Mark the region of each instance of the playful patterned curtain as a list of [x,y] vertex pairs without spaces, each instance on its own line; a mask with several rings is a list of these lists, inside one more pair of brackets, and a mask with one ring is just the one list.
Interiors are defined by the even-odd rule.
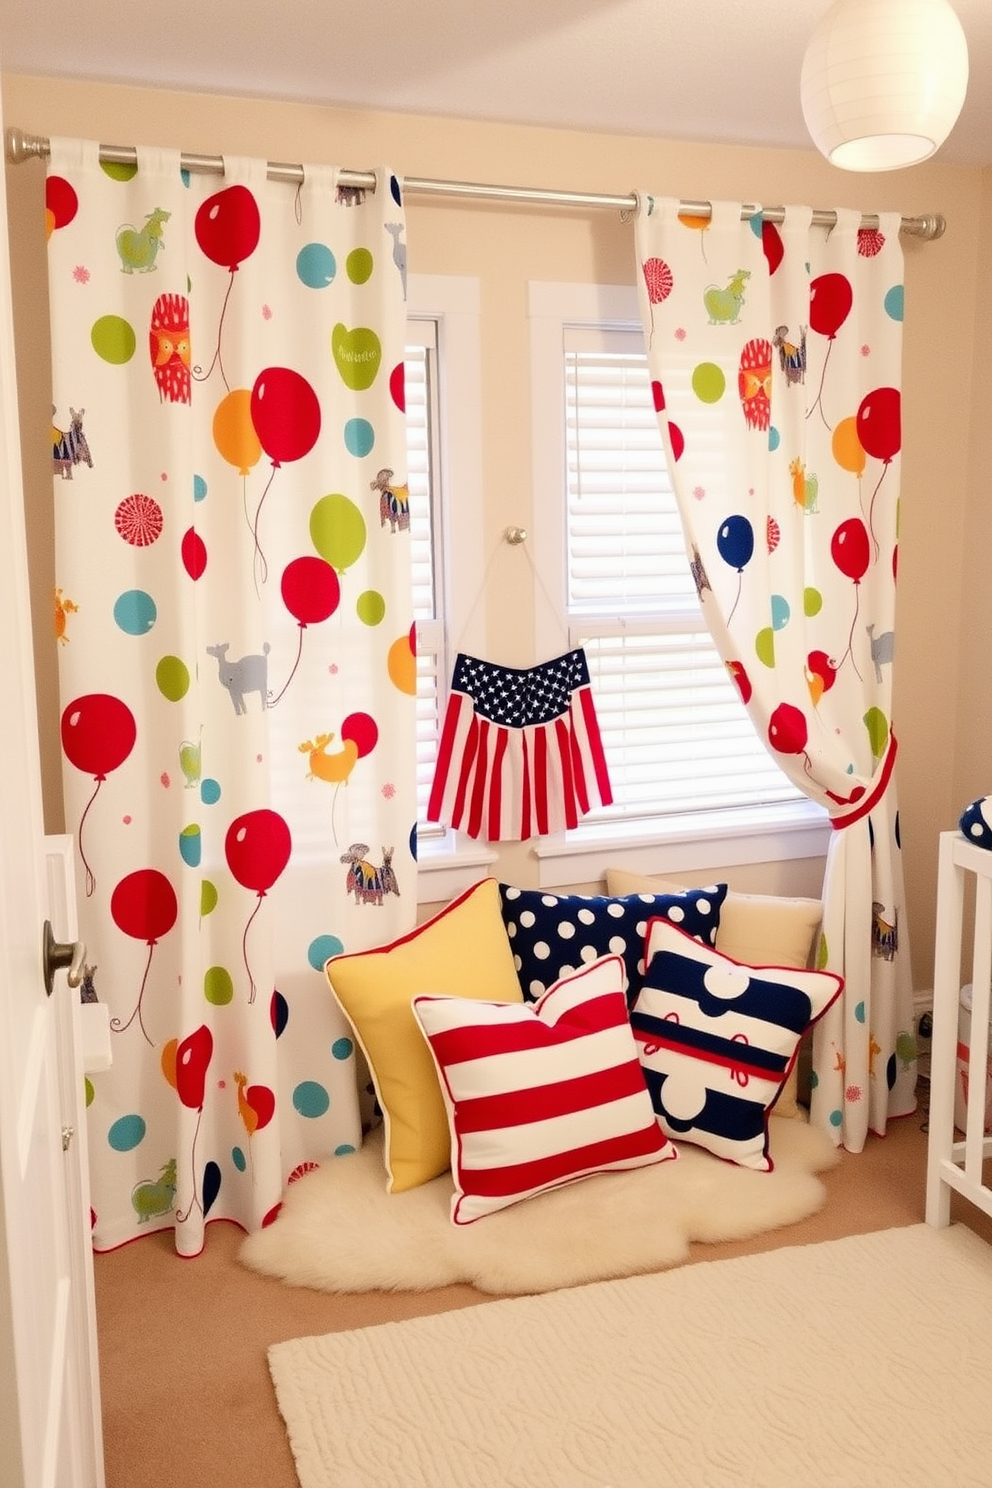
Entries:
[[111,1012],[112,1066],[87,1083],[95,1245],[100,1250],[172,1225],[180,1254],[199,1253],[208,1216],[258,1228],[300,1169],[361,1142],[362,1112],[352,1040],[321,973],[329,954],[367,948],[415,922],[415,689],[404,410],[405,224],[397,179],[379,170],[374,192],[337,186],[334,169],[307,167],[303,186],[267,181],[265,163],[227,159],[223,178],[183,173],[178,153],[138,150],[137,170],[100,165],[96,144],[54,140],[47,186],[52,317],[56,596],[66,828],[75,835],[80,929],[96,992]]
[[887,1118],[915,1109],[915,1045],[894,766],[891,700],[901,426],[900,376],[903,275],[898,216],[884,217],[877,230],[860,230],[860,213],[841,210],[831,231],[813,226],[810,208],[789,207],[781,229],[757,216],[742,220],[740,203],[714,203],[711,218],[680,215],[678,201],[640,196],[636,227],[639,292],[655,398],[690,558],[708,627],[762,739],[794,783],[829,811],[834,828],[827,861],[819,964],[845,976],[845,994],[816,1028],[812,1119],[852,1151],[860,1151],[868,1131],[885,1132]]

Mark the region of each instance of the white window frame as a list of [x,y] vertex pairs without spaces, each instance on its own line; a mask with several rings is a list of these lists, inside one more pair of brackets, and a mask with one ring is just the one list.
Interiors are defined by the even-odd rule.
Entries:
[[[442,716],[454,657],[458,650],[483,652],[485,631],[485,596],[479,599],[484,576],[481,344],[480,284],[476,277],[410,274],[407,289],[407,318],[431,319],[437,323],[438,355],[439,438],[432,473],[440,491],[434,503],[443,552],[438,568],[438,622],[430,638],[442,649],[438,660]],[[487,873],[498,856],[491,846],[447,829],[418,839],[418,901],[423,904],[448,901]]]
[[[597,880],[610,860],[647,873],[696,873],[736,866],[825,856],[831,828],[824,810],[810,800],[782,805],[637,820],[582,824],[572,831],[537,840],[532,847],[539,866],[539,887],[554,887]],[[567,629],[564,519],[566,482],[564,425],[565,391],[564,326],[640,328],[637,294],[633,287],[530,281],[529,288],[533,469],[532,558],[559,613],[551,614],[547,603],[535,604],[535,654],[538,659],[557,653]]]

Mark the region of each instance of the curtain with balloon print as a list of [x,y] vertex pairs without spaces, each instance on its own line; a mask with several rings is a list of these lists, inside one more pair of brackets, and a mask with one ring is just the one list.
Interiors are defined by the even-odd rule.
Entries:
[[901,434],[902,257],[898,216],[884,216],[876,229],[862,230],[860,213],[841,209],[831,230],[813,225],[811,208],[788,207],[781,227],[743,214],[739,203],[714,203],[710,218],[682,214],[672,199],[640,195],[636,225],[637,278],[655,403],[702,609],[716,645],[762,740],[794,783],[829,812],[833,829],[827,858],[819,963],[845,976],[845,991],[814,1033],[812,1119],[852,1152],[861,1150],[869,1130],[883,1134],[888,1118],[914,1110],[916,1069],[891,716]]
[[46,188],[53,361],[53,474],[56,532],[56,613],[66,830],[75,838],[80,929],[95,990],[110,1014],[112,1065],[87,1079],[94,1246],[104,1250],[156,1229],[173,1228],[179,1253],[198,1254],[208,1218],[258,1228],[300,1171],[361,1143],[363,1107],[350,1031],[331,998],[322,969],[327,956],[392,939],[415,921],[415,685],[404,406],[405,221],[397,178],[379,169],[374,191],[341,186],[332,167],[305,168],[303,185],[268,180],[265,163],[228,158],[222,178],[183,172],[179,154],[138,149],[136,168],[100,164],[96,143],[53,140]]

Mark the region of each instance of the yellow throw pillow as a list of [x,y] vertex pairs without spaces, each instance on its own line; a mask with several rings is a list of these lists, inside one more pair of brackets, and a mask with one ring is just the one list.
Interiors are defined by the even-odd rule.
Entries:
[[471,887],[439,913],[393,943],[362,952],[331,957],[325,964],[326,978],[364,1053],[384,1117],[387,1188],[392,1193],[411,1189],[445,1172],[450,1166],[450,1131],[435,1065],[412,1011],[412,997],[423,994],[445,994],[491,1002],[521,1003],[523,998],[501,912],[497,880],[488,878]]
[[[822,903],[815,899],[738,893],[730,889],[722,907],[715,945],[721,953],[750,966],[771,965],[793,969],[810,967],[815,941],[822,920]],[[676,892],[686,887],[661,878],[617,869],[608,869],[605,874],[607,891],[611,895]],[[804,1117],[797,1099],[798,1063],[797,1059],[774,1107],[775,1116]]]

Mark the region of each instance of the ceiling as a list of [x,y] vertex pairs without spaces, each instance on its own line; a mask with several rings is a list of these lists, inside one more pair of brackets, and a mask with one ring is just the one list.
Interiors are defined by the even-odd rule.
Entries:
[[[242,0],[170,0],[166,7],[125,7],[117,0],[47,0],[40,19],[38,0],[0,0],[0,65],[3,71],[416,113],[710,142],[810,148],[797,87],[806,43],[830,0],[498,0]],[[970,46],[970,85],[962,115],[938,159],[973,167],[992,163],[992,5],[989,0],[953,0]]]

